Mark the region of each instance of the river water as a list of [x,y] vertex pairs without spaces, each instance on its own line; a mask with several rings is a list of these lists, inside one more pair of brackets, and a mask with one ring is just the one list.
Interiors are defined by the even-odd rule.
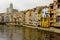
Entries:
[[[25,29],[22,26],[7,26],[7,25],[0,25],[0,40],[25,40],[25,39],[27,40],[28,39],[28,37],[30,37],[30,36],[28,36],[29,34],[26,34],[24,38],[24,31],[23,30]],[[31,37],[31,39],[33,38],[34,40],[37,40],[37,39],[35,39],[36,38],[35,36],[36,36],[36,30],[32,30],[33,35],[30,35],[33,36],[33,37]],[[60,40],[60,34],[57,34],[57,36],[56,36],[56,40]],[[50,38],[53,38],[53,33],[51,33],[51,37]],[[29,30],[25,30],[26,31],[26,33],[28,33],[29,32]],[[54,39],[50,39],[50,40],[54,40]],[[35,36],[33,36],[34,34]],[[48,40],[47,38],[46,40]],[[27,39],[26,38],[27,37]],[[47,35],[47,34],[46,35]],[[27,35],[27,36],[26,35]],[[34,37],[35,37],[35,38]],[[45,40],[45,39],[44,39]]]
[[23,40],[22,30],[20,29],[23,29],[19,26],[12,26],[0,25],[0,40]]

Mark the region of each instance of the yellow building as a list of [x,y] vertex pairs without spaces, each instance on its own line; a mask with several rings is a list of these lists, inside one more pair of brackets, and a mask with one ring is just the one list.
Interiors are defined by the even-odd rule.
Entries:
[[45,5],[42,9],[42,14],[41,23],[41,27],[50,27],[50,16],[48,11],[48,7],[46,6]]

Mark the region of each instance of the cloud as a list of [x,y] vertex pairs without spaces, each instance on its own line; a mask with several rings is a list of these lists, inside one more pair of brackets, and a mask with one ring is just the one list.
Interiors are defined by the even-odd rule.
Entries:
[[5,12],[7,7],[9,7],[9,4],[12,3],[13,3],[14,8],[20,10],[20,11],[23,10],[36,7],[37,6],[48,5],[54,1],[52,0],[0,0],[0,12]]

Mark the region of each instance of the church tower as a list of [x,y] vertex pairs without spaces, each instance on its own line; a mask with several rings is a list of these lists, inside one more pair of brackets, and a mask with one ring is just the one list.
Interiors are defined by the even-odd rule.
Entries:
[[9,8],[7,8],[7,13],[12,13],[13,11],[13,4],[11,2]]
[[14,4],[10,3],[10,8],[13,9],[13,5]]

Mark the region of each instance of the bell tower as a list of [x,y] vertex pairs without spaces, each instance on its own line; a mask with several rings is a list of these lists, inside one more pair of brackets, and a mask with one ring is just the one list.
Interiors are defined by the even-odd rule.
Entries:
[[11,2],[10,5],[7,9],[7,13],[12,13],[13,11],[13,4]]
[[14,4],[10,3],[10,8],[14,9],[13,8],[13,5]]

